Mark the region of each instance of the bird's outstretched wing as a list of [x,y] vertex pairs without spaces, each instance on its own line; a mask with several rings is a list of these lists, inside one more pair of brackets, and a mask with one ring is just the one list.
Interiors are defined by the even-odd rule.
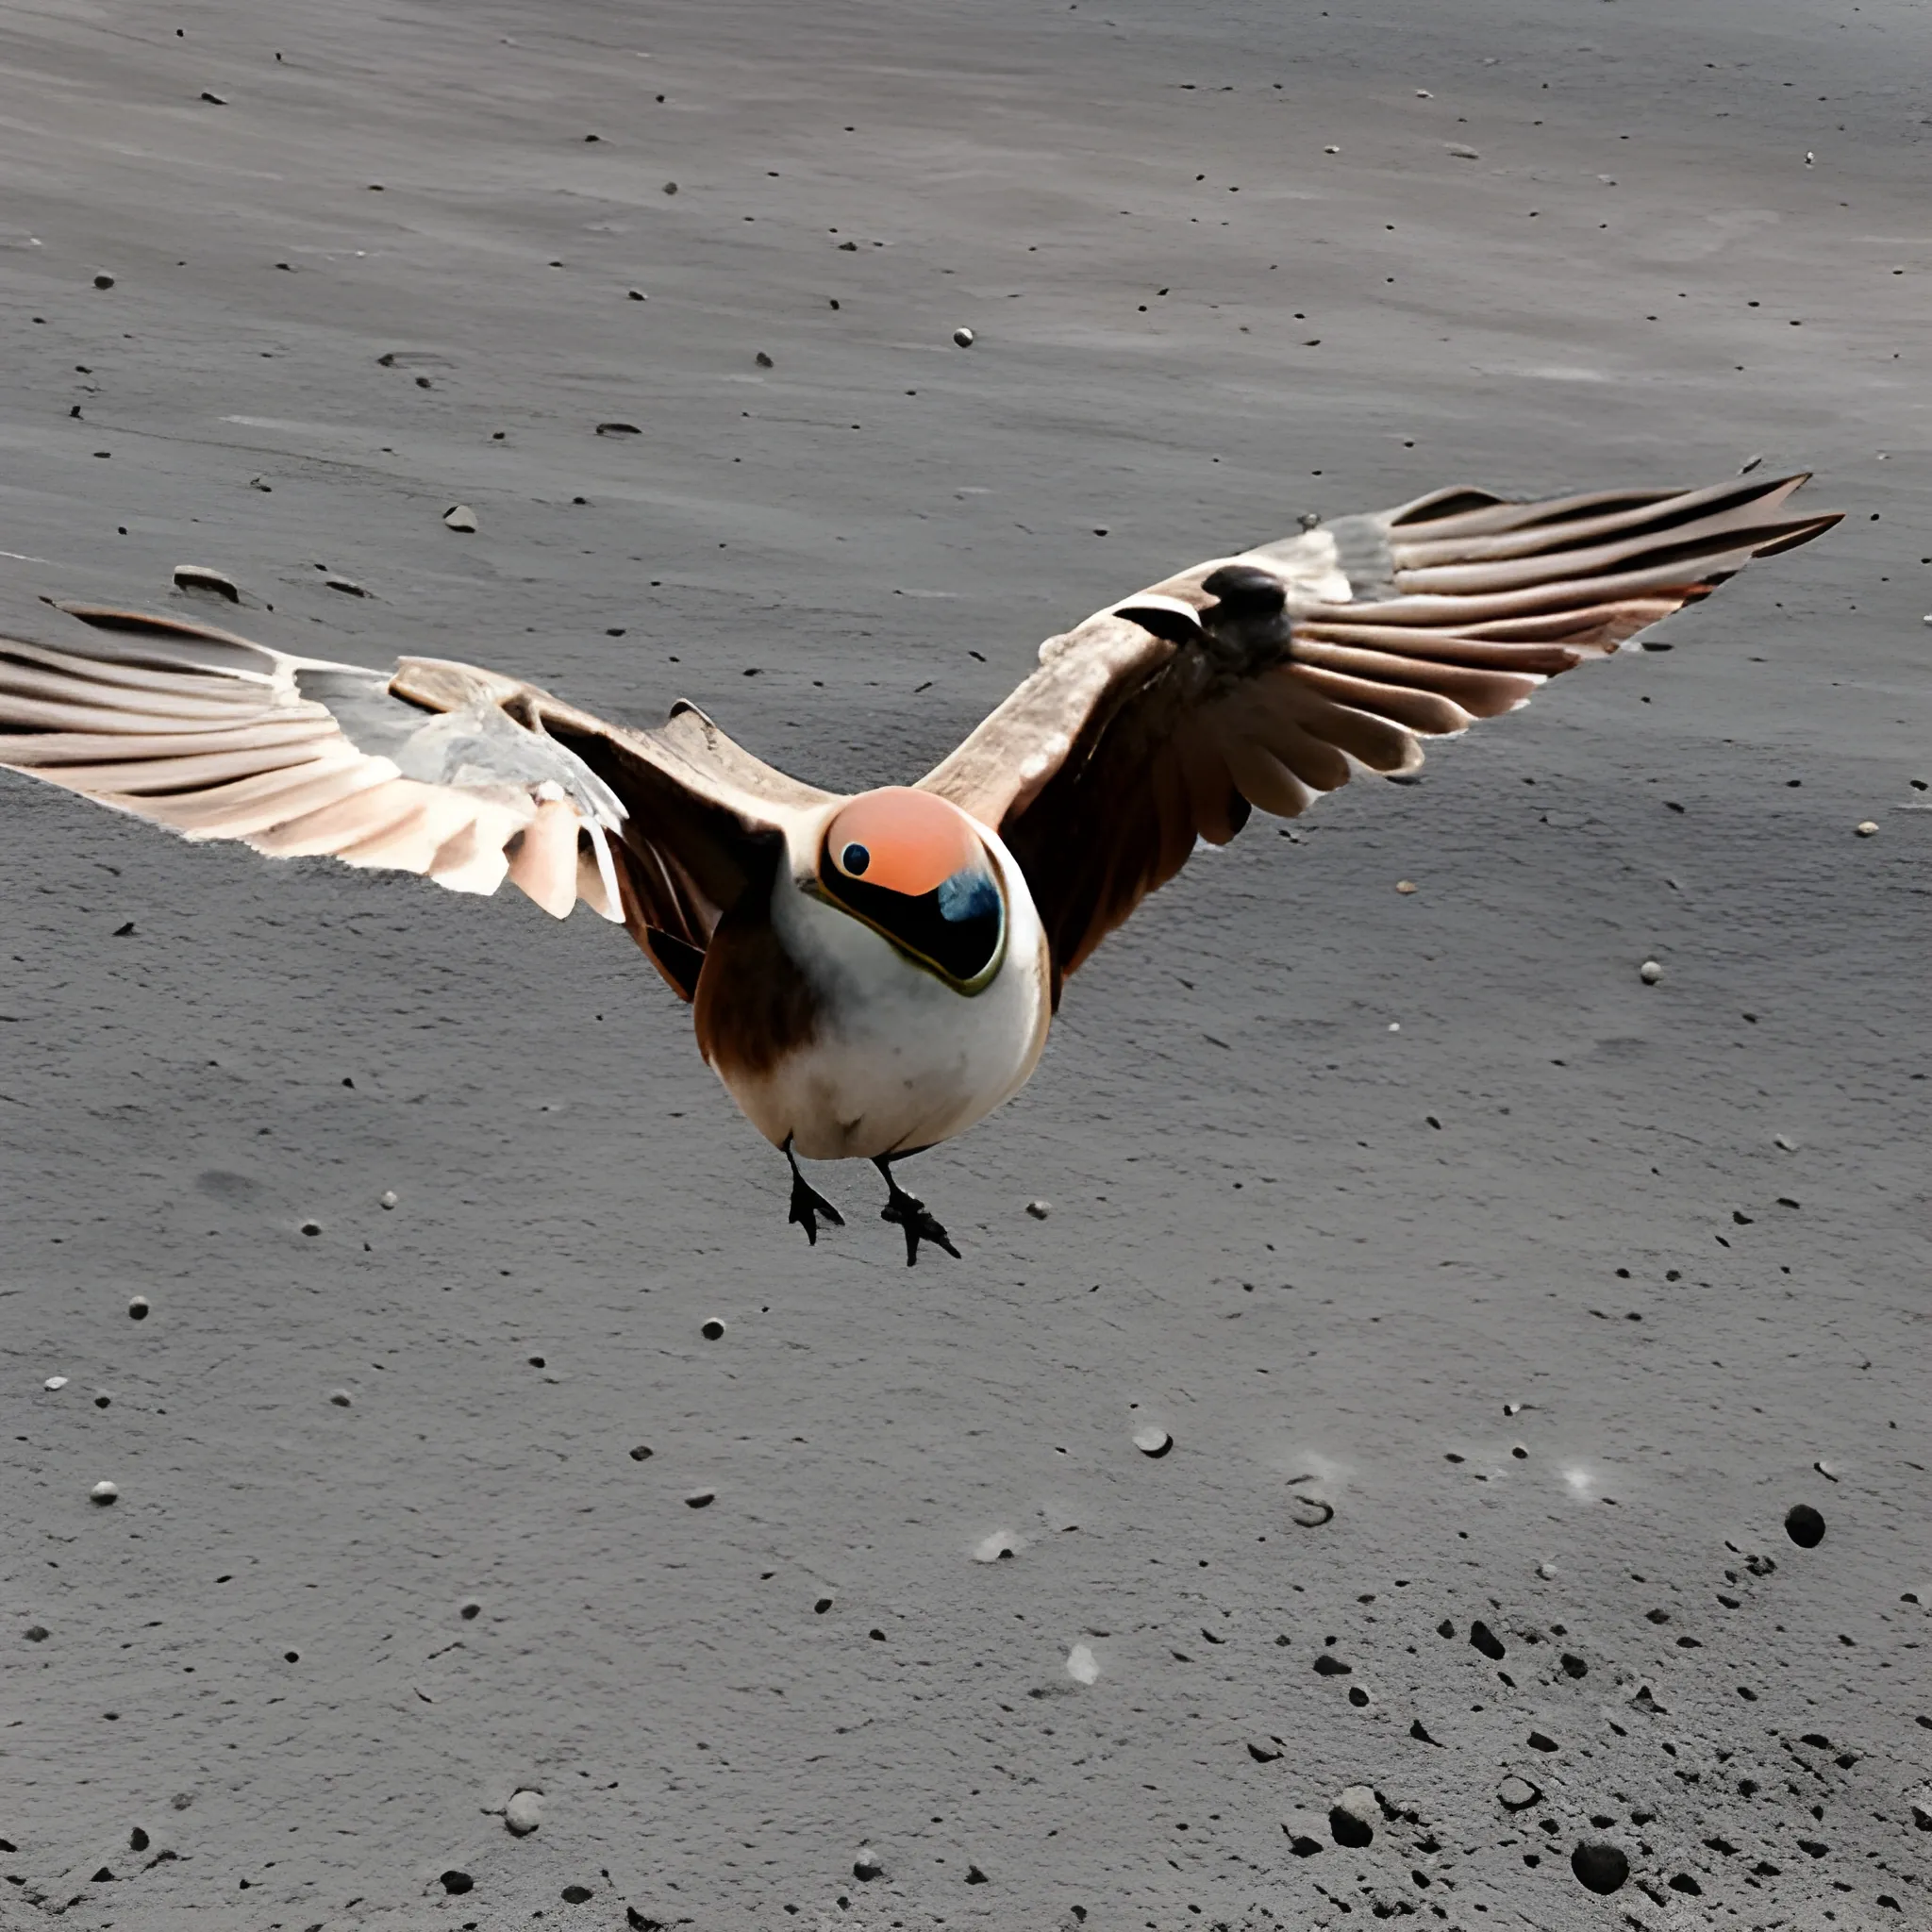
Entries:
[[1421,737],[1449,735],[1523,704],[1545,678],[1604,655],[1715,587],[1751,559],[1807,542],[1840,520],[1835,513],[1794,515],[1784,508],[1806,475],[1681,491],[1622,491],[1517,504],[1471,488],[1444,491],[1378,514],[1347,517],[1178,575],[1041,644],[1039,668],[922,782],[997,829],[1023,867],[1052,942],[1057,987],[1147,894],[1179,872],[1198,840],[1225,843],[1256,808],[1291,817],[1361,768],[1400,776],[1422,763]]
[[57,646],[0,636],[0,763],[200,840],[238,840],[271,857],[327,855],[352,865],[419,873],[454,891],[491,894],[507,879],[556,918],[581,901],[631,931],[675,989],[691,999],[705,949],[721,915],[776,861],[787,816],[829,799],[758,761],[689,706],[653,732],[615,727],[515,678],[455,662],[403,658],[390,673],[291,656],[199,622],[75,603],[57,607],[80,623]]

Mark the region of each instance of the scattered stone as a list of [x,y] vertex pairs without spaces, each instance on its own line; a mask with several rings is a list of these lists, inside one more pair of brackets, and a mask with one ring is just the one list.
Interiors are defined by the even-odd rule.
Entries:
[[975,1864],[969,1865],[966,1882],[970,1885],[984,1884],[990,1882],[986,1874]]
[[711,1318],[705,1321],[701,1326],[701,1334],[707,1341],[716,1341],[722,1339],[726,1331],[726,1324],[722,1319]]
[[320,1224],[313,1221],[307,1221],[301,1224],[300,1231],[305,1237],[311,1238],[319,1237],[323,1230]]
[[662,192],[667,195],[675,195],[678,192],[678,184],[674,181],[669,181],[664,184]]
[[136,1852],[145,1851],[149,1848],[151,1841],[149,1835],[142,1827],[136,1825],[130,1830],[129,1840],[129,1849]]
[[1785,1530],[1790,1541],[1803,1549],[1816,1548],[1825,1536],[1825,1522],[1820,1511],[1808,1505],[1799,1504],[1791,1507],[1785,1518]]
[[145,1296],[135,1295],[128,1301],[127,1311],[129,1319],[138,1322],[145,1320],[150,1312],[150,1304]]
[[1497,1789],[1496,1797],[1505,1809],[1512,1813],[1525,1809],[1539,1803],[1543,1795],[1541,1789],[1520,1775],[1512,1774],[1504,1779]]
[[93,1485],[90,1492],[91,1501],[98,1506],[107,1507],[115,1503],[119,1495],[118,1486],[111,1481],[102,1480]]
[[1357,1785],[1344,1789],[1329,1811],[1328,1821],[1331,1837],[1336,1844],[1344,1848],[1363,1848],[1372,1843],[1374,1836],[1374,1823],[1378,1807],[1373,1788]]
[[201,101],[214,105],[227,105],[225,98],[208,90],[203,90],[200,95]]
[[1416,1740],[1441,1748],[1440,1740],[1435,1740],[1421,1720],[1414,1720],[1409,1728],[1409,1736]]
[[1335,1513],[1333,1506],[1322,1498],[1298,1491],[1291,1494],[1288,1510],[1291,1520],[1299,1526],[1311,1528],[1324,1526],[1332,1521]]
[[592,1896],[591,1890],[579,1884],[572,1884],[563,1888],[560,1896],[564,1902],[575,1905],[589,1902]]
[[1607,1895],[1620,1889],[1628,1876],[1629,1867],[1626,1855],[1615,1846],[1600,1842],[1581,1842],[1574,1851],[1571,1861],[1573,1873],[1585,1889],[1601,1895]]
[[474,1880],[470,1874],[453,1869],[441,1873],[440,1882],[448,1895],[464,1895],[474,1889]]
[[1352,1666],[1324,1652],[1315,1659],[1312,1668],[1316,1674],[1325,1676],[1337,1676],[1352,1674]]
[[230,576],[210,567],[189,563],[175,565],[172,575],[175,588],[186,591],[198,591],[219,596],[231,603],[241,603],[240,588]]
[[974,331],[969,327],[961,326],[954,330],[952,339],[956,345],[963,349],[973,346],[976,339]]
[[379,1197],[379,1206],[386,1210],[391,1210],[398,1205],[399,1197],[393,1190],[384,1191]]
[[542,1799],[541,1793],[524,1788],[512,1795],[505,1809],[505,1824],[511,1834],[521,1837],[536,1832],[542,1823]]
[[1251,1757],[1257,1762],[1265,1763],[1278,1760],[1284,1754],[1284,1747],[1272,1738],[1250,1737],[1246,1740],[1246,1748]]
[[625,1905],[625,1923],[631,1932],[666,1932],[665,1922],[658,1919],[647,1916],[634,1907]]
[[482,1607],[479,1601],[473,1599],[464,1602],[459,1607],[459,1617],[465,1621],[475,1621],[480,1614]]
[[1507,1648],[1484,1622],[1478,1620],[1472,1624],[1469,1639],[1470,1644],[1492,1661],[1501,1661],[1507,1655]]
[[632,289],[627,291],[627,298],[636,302],[644,302],[648,300],[648,295],[643,291],[636,289]]
[[344,1407],[352,1406],[354,1398],[346,1389],[337,1389],[330,1391],[327,1399],[332,1405]]
[[641,433],[638,425],[627,422],[614,421],[597,424],[595,433],[601,437],[622,437],[636,436]]
[[442,520],[446,527],[457,533],[475,534],[478,528],[476,514],[471,507],[459,503],[453,506],[444,512]]
[[1415,884],[1411,881],[1405,879],[1397,882],[1395,889],[1399,895],[1411,895],[1418,890]]
[[24,1633],[25,1641],[37,1643],[46,1641],[50,1633],[44,1625],[36,1624],[28,1626]]
[[755,360],[758,367],[764,369],[770,369],[774,366],[773,359],[768,353],[761,351],[756,353]]
[[108,290],[115,286],[115,277],[107,274],[97,274],[93,278],[93,286],[98,290]]
[[341,575],[330,575],[324,578],[325,587],[341,593],[360,598],[368,596],[366,590],[354,580]]
[[1072,1646],[1068,1655],[1065,1667],[1068,1674],[1074,1682],[1083,1685],[1091,1685],[1096,1681],[1100,1673],[1097,1659],[1088,1644],[1081,1642]]
[[1291,1838],[1290,1849],[1294,1856],[1304,1858],[1321,1854],[1323,1848],[1319,1841],[1311,1837],[1295,1834],[1290,1825],[1284,1823],[1283,1829]]
[[1477,160],[1481,158],[1479,152],[1464,144],[1451,143],[1445,148],[1450,157],[1471,160]]
[[1157,1459],[1166,1456],[1173,1448],[1173,1437],[1163,1429],[1151,1425],[1144,1425],[1133,1432],[1132,1440],[1135,1446],[1148,1458]]
[[1027,1202],[1025,1212],[1031,1217],[1037,1220],[1043,1221],[1049,1217],[1052,1211],[1052,1204],[1042,1198]]
[[56,1391],[67,1386],[69,1378],[63,1375],[55,1375],[45,1379],[43,1386],[47,1391]]
[[715,1499],[715,1491],[708,1489],[692,1491],[685,1497],[686,1506],[692,1509],[702,1509],[708,1507]]
[[871,1882],[885,1875],[885,1867],[878,1854],[872,1847],[861,1845],[853,1864],[853,1876],[862,1882]]
[[1327,155],[1338,155],[1340,151],[1339,145],[1324,145],[1323,152]]
[[1589,1667],[1587,1661],[1579,1656],[1564,1652],[1560,1658],[1560,1665],[1565,1674],[1573,1679],[1580,1679],[1588,1674]]
[[273,488],[260,475],[251,477],[249,487],[264,493],[273,493]]
[[1663,970],[1659,963],[1654,960],[1643,961],[1640,968],[1640,977],[1645,985],[1654,985],[1659,982],[1663,975]]
[[1528,1736],[1526,1740],[1530,1748],[1548,1753],[1554,1753],[1559,1748],[1556,1740],[1540,1731],[1533,1730]]
[[640,1462],[650,1459],[654,1452],[649,1445],[638,1444],[627,1452],[630,1459]]
[[1856,828],[1856,835],[1864,838],[1875,836],[1879,830],[1877,823],[1868,820],[1859,824]]

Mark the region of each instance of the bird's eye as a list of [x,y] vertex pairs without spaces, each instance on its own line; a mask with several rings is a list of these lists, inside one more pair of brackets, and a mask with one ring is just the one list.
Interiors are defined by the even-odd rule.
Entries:
[[841,855],[841,864],[847,873],[855,876],[863,876],[871,862],[870,851],[861,843],[851,842],[846,845]]

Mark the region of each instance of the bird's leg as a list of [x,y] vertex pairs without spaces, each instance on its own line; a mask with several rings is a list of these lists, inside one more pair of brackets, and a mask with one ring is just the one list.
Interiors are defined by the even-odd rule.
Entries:
[[899,1224],[906,1235],[908,1267],[915,1266],[921,1240],[929,1240],[955,1258],[961,1258],[942,1225],[930,1214],[922,1202],[904,1191],[898,1184],[891,1171],[892,1157],[875,1157],[873,1162],[889,1184],[889,1200],[881,1214],[882,1219]]
[[817,1216],[823,1213],[833,1225],[843,1226],[843,1218],[837,1208],[808,1184],[801,1174],[792,1146],[792,1138],[789,1134],[783,1147],[792,1174],[792,1186],[788,1221],[803,1227],[810,1244],[815,1246],[819,1232]]

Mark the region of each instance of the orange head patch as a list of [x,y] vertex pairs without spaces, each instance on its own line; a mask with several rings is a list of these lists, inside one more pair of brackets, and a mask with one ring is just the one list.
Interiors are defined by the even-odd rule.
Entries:
[[923,897],[966,869],[986,867],[986,852],[966,815],[933,793],[894,786],[861,794],[837,814],[827,831],[825,848],[829,864],[846,876],[909,898]]

